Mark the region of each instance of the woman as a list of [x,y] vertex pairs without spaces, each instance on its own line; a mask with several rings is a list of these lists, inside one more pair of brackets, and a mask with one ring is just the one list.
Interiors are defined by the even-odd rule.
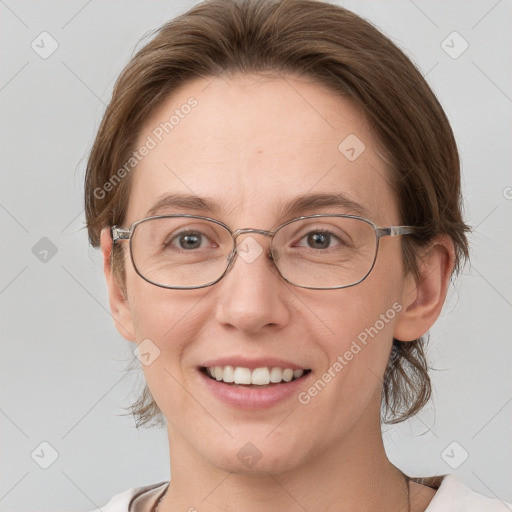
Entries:
[[451,277],[468,255],[467,227],[461,216],[459,161],[455,141],[444,112],[419,72],[396,46],[367,22],[341,7],[308,0],[210,0],[163,26],[154,39],[135,55],[118,79],[87,164],[85,199],[91,245],[101,247],[113,318],[120,333],[137,347],[147,386],[133,409],[139,424],[166,423],[170,448],[171,481],[130,490],[114,497],[102,511],[285,510],[388,511],[501,510],[503,502],[472,493],[456,476],[410,478],[389,462],[382,443],[381,422],[396,423],[415,415],[431,395],[423,338],[440,314]]

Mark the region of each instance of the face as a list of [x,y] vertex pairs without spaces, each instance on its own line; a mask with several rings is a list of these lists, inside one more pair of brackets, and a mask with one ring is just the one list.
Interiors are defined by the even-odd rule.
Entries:
[[[252,261],[238,257],[227,275],[213,286],[192,290],[173,290],[156,287],[137,276],[129,258],[126,262],[126,303],[118,305],[126,338],[138,343],[150,339],[160,354],[142,369],[154,398],[167,420],[172,452],[193,454],[206,464],[232,472],[288,471],[310,463],[333,448],[374,434],[378,425],[382,382],[406,288],[399,236],[381,239],[378,258],[370,275],[360,284],[345,289],[315,290],[296,287],[284,281],[267,255],[270,239],[255,233],[240,235],[238,245],[250,238],[264,250]],[[253,75],[201,80],[187,84],[166,101],[147,122],[139,137],[141,145],[151,137],[156,143],[134,170],[125,227],[147,216],[154,205],[170,194],[185,194],[211,198],[219,207],[213,211],[166,205],[157,214],[186,213],[214,217],[234,229],[250,227],[271,230],[295,216],[324,213],[355,213],[344,204],[309,208],[284,217],[279,212],[292,200],[312,194],[340,194],[361,206],[363,215],[381,227],[399,224],[396,199],[389,183],[389,171],[379,155],[376,143],[361,114],[351,104],[314,83],[290,76],[273,79]],[[310,370],[294,381],[263,387],[235,386],[213,380],[203,372],[204,367],[227,365],[246,368],[273,367]],[[175,126],[167,133],[160,127],[176,113]],[[182,108],[192,96],[197,103],[191,108]]]

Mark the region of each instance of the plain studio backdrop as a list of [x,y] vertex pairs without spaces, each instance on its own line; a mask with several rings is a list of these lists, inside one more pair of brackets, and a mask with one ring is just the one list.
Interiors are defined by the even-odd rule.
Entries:
[[[99,250],[89,249],[84,225],[83,180],[86,157],[116,78],[144,34],[193,6],[194,1],[53,1],[1,0],[0,5],[1,70],[0,83],[1,124],[0,203],[1,240],[0,291],[1,366],[0,425],[1,431],[0,510],[9,512],[63,510],[88,511],[106,503],[111,496],[130,487],[160,482],[169,478],[166,430],[135,430],[133,418],[120,415],[142,384],[141,376],[123,371],[133,357],[133,346],[117,333],[110,316]],[[511,215],[512,205],[511,143],[512,111],[512,1],[373,0],[340,2],[373,22],[413,59],[437,94],[453,126],[460,149],[467,222],[476,229],[471,236],[472,262],[452,287],[442,316],[431,332],[428,356],[438,371],[433,373],[434,400],[413,420],[385,429],[384,442],[391,461],[412,477],[454,473],[480,493],[512,502],[511,465],[512,388],[511,384],[512,276],[510,261],[512,245]]]

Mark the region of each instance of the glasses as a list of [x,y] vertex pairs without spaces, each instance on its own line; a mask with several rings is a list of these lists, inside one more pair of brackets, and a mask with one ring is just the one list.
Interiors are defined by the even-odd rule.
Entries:
[[312,289],[338,289],[353,286],[361,282],[370,274],[376,260],[381,237],[413,234],[417,231],[411,226],[379,227],[369,220],[356,216],[338,214],[334,215],[322,214],[304,216],[290,220],[271,231],[250,228],[233,231],[224,223],[208,217],[181,214],[148,217],[137,221],[129,229],[116,226],[111,227],[113,243],[128,239],[132,263],[139,276],[153,285],[171,289],[193,289],[211,286],[221,280],[229,272],[238,254],[249,264],[264,251],[252,236],[238,245],[236,240],[240,235],[252,233],[270,237],[270,249],[267,255],[273,262],[281,276],[289,283],[298,287]]

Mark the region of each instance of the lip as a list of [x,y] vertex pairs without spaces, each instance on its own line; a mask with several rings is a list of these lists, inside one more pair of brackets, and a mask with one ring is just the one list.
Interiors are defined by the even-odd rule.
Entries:
[[250,368],[248,369],[252,370],[263,367],[279,367],[285,369],[290,369],[294,370],[299,369],[310,369],[306,366],[301,366],[291,362],[276,358],[262,358],[250,359],[242,357],[225,357],[220,359],[210,360],[202,363],[199,367],[229,366]]
[[[218,400],[230,406],[246,410],[260,410],[270,408],[288,400],[292,397],[296,397],[300,390],[304,389],[308,386],[307,382],[312,375],[311,371],[299,378],[287,383],[284,382],[266,387],[259,388],[255,386],[237,385],[229,384],[209,378],[199,367],[197,372],[203,385],[208,393]],[[232,362],[224,364],[215,364],[211,366],[224,366]],[[253,368],[270,365],[264,364]],[[280,364],[275,364],[272,366],[280,366]],[[243,366],[241,363],[235,366]],[[293,369],[300,369],[296,367]]]

